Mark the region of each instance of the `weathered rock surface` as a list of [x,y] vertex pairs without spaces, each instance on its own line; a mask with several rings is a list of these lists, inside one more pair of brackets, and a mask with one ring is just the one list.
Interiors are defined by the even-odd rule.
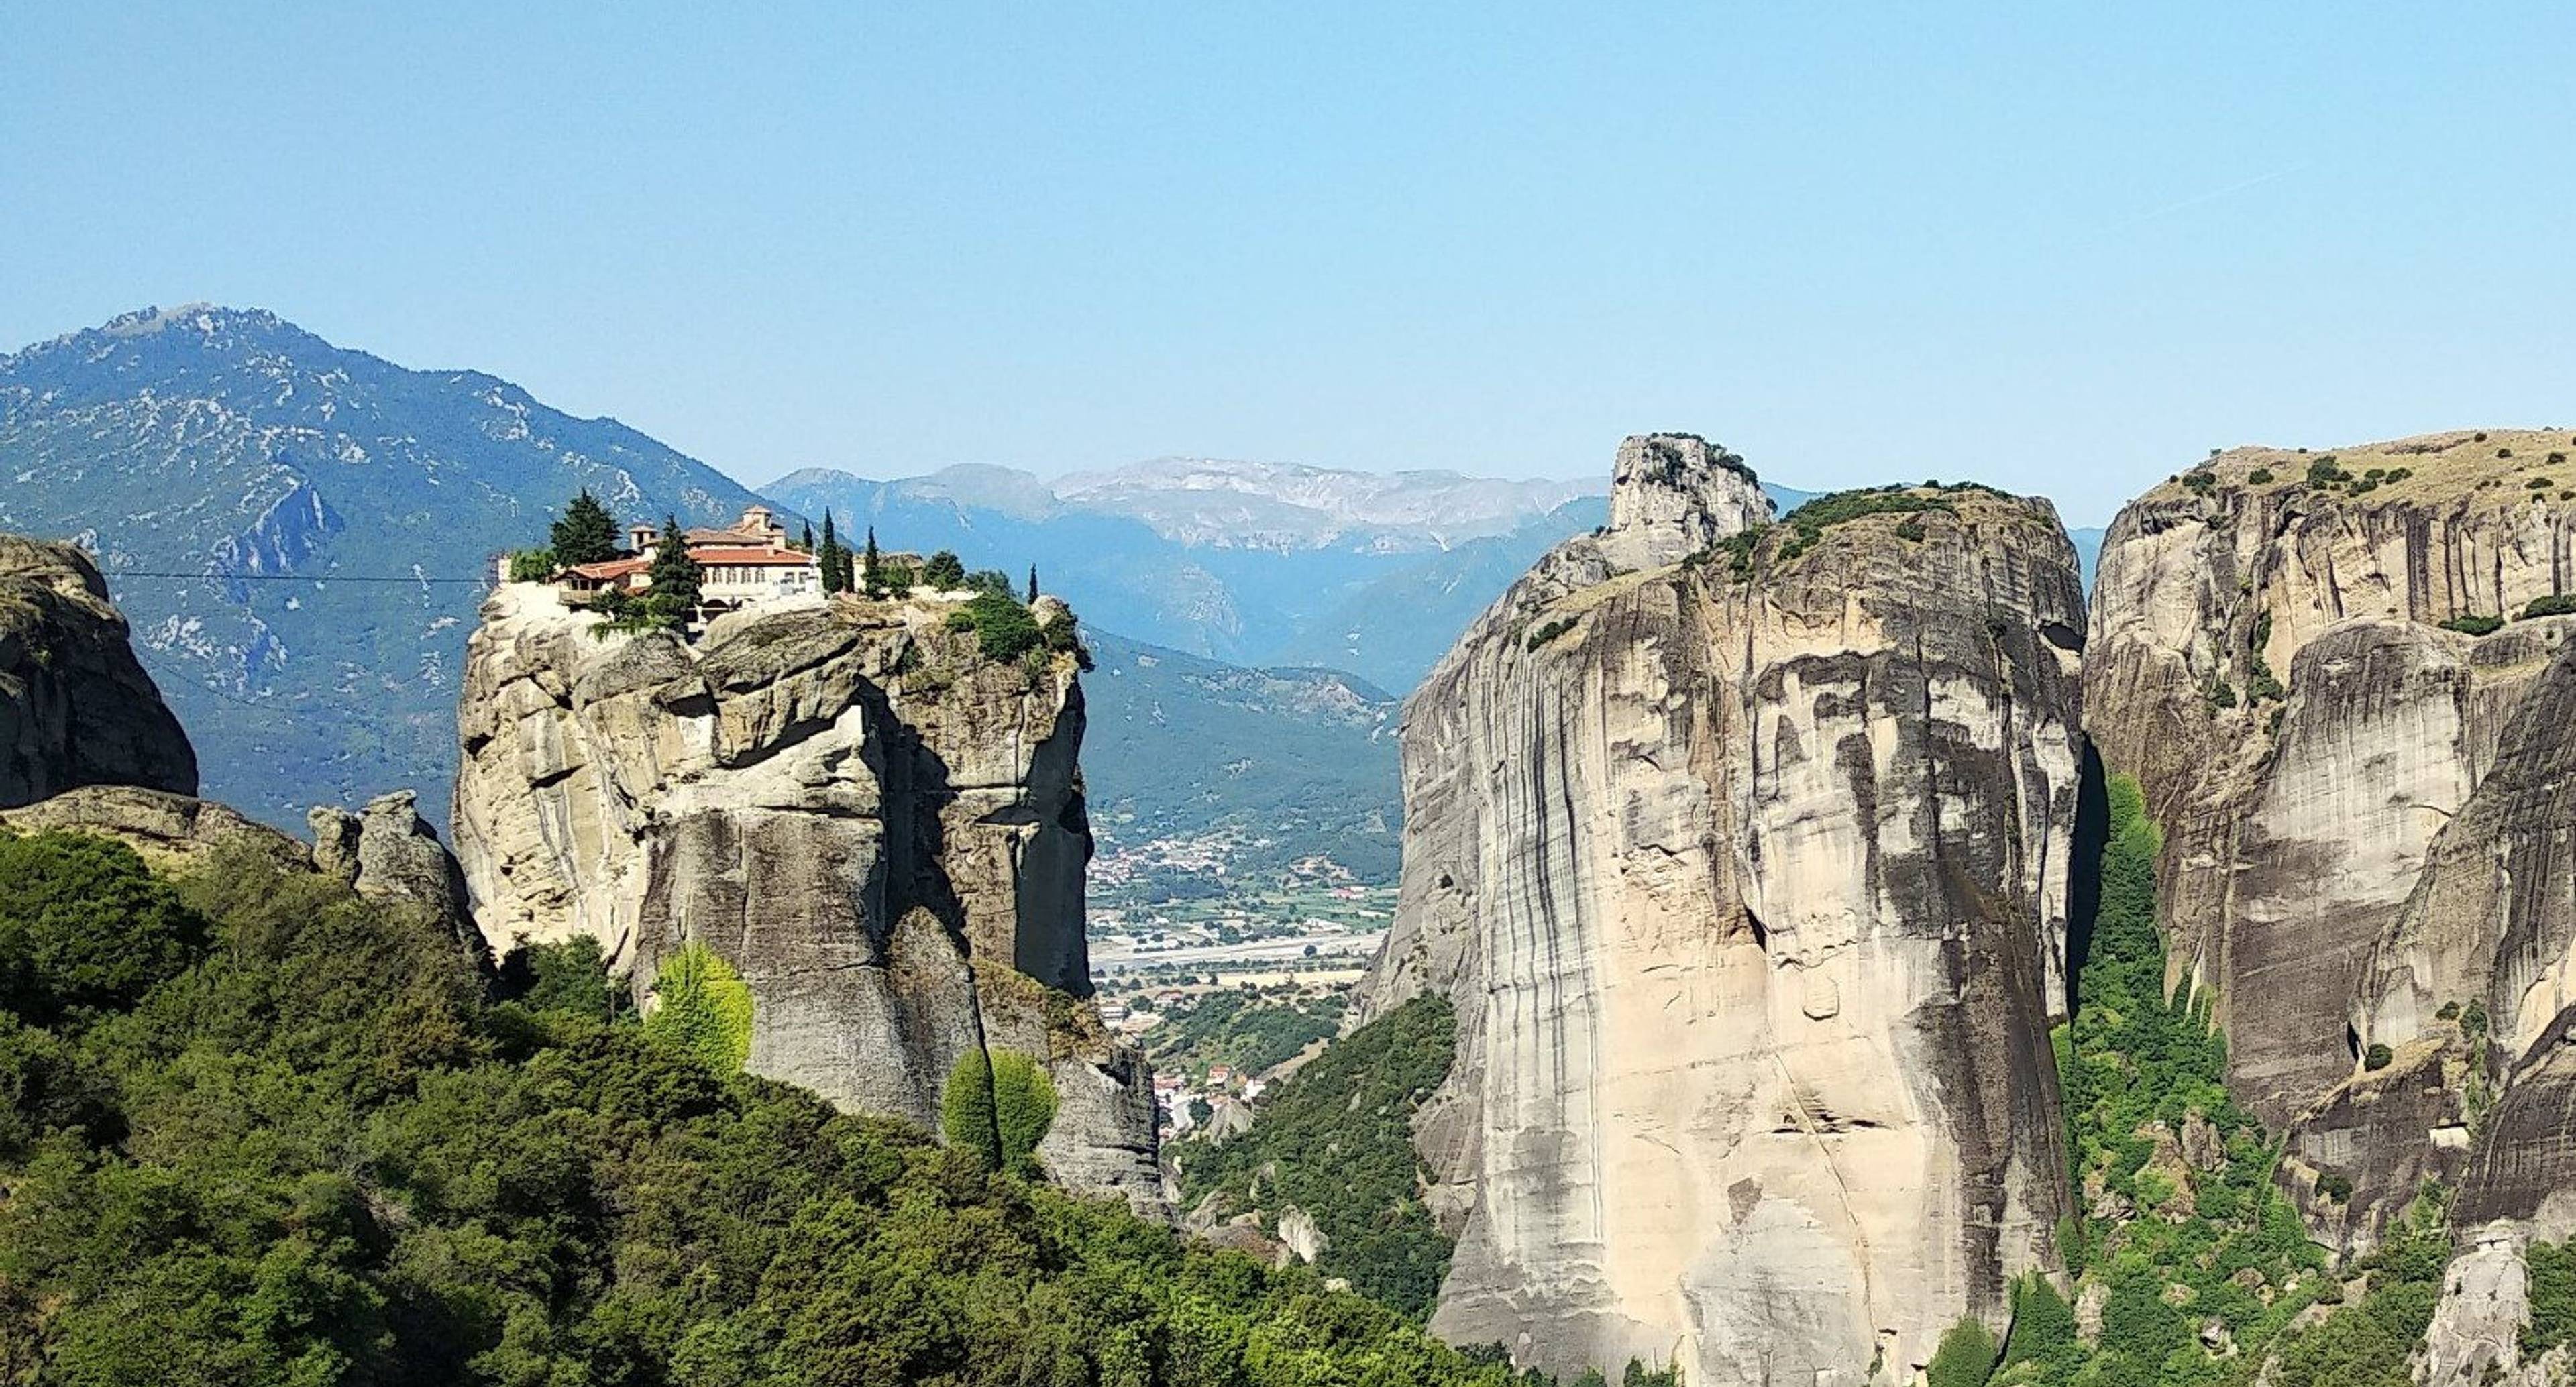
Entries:
[[126,621],[109,600],[106,583],[89,555],[74,547],[0,534],[0,806],[25,805],[82,785],[128,785],[192,796],[198,788],[196,759],[185,734],[133,653]]
[[461,865],[417,811],[417,793],[405,790],[378,796],[356,814],[333,806],[316,806],[307,816],[314,837],[313,858],[316,870],[345,882],[361,896],[410,900],[424,906],[481,968],[490,966],[490,953],[473,920]]
[[2002,1325],[2010,1276],[2055,1265],[2052,1226],[2072,1209],[2048,1027],[2062,950],[2075,803],[2081,597],[2073,552],[2048,506],[1971,490],[1920,494],[1943,508],[1852,519],[1788,555],[1796,531],[1781,526],[1743,557],[1708,546],[1768,512],[1750,474],[1693,439],[1624,444],[1611,530],[1561,545],[1478,621],[1406,707],[1405,850],[1398,920],[1356,999],[1354,1025],[1428,989],[1457,1003],[1460,1049],[1448,1083],[1415,1124],[1438,1206],[1464,1210],[1462,1235],[1432,1326],[1454,1342],[1505,1342],[1519,1360],[1569,1375],[1590,1364],[1679,1361],[1694,1383],[1904,1382],[1963,1313]]
[[[2442,434],[2316,456],[2267,449],[2228,452],[2130,504],[2105,536],[2086,665],[2086,725],[2111,768],[2136,773],[2167,833],[2160,873],[2173,985],[2205,990],[2229,1036],[2230,1086],[2268,1125],[2291,1132],[2283,1178],[2323,1239],[2361,1251],[2426,1178],[2455,1183],[2501,1134],[2476,1113],[2576,993],[2568,974],[2576,933],[2568,823],[2576,804],[2576,620],[2540,615],[2480,635],[2479,619],[2518,618],[2532,601],[2576,587],[2576,508],[2536,481],[2571,444],[2565,434]],[[2327,1176],[2352,1183],[2348,1202],[2316,1195]]]
[[689,941],[703,942],[741,971],[756,1001],[749,1067],[850,1107],[936,1125],[941,1084],[968,1048],[1006,1046],[1045,1060],[1061,1106],[1040,1155],[1059,1180],[1159,1205],[1150,1078],[1140,1057],[1102,1032],[1090,1009],[1082,879],[1091,846],[1076,759],[1083,726],[1082,693],[1070,655],[997,663],[979,655],[974,633],[946,629],[953,602],[862,603],[721,618],[695,643],[662,633],[600,639],[545,586],[507,585],[494,596],[468,649],[454,835],[479,926],[494,947],[588,935],[645,996],[660,959]]
[[289,871],[311,870],[312,858],[306,844],[220,804],[174,793],[128,786],[86,786],[20,807],[0,811],[0,825],[19,832],[61,831],[91,833],[125,842],[152,866],[163,869],[195,866],[222,852],[244,853]]
[[[2172,980],[2214,990],[2239,1097],[2290,1137],[2281,1179],[2323,1241],[2362,1252],[2428,1179],[2453,1189],[2448,1216],[2463,1254],[2450,1270],[2417,1375],[2421,1383],[2545,1382],[2565,1364],[2521,1362],[2515,1332],[2528,1315],[2523,1247],[2576,1234],[2576,1047],[2576,841],[2576,618],[2524,614],[2532,601],[2576,590],[2576,511],[2549,472],[2564,469],[2568,434],[2443,434],[2347,451],[2329,461],[2260,449],[2227,454],[2130,505],[2105,538],[2086,673],[2088,726],[2113,767],[2135,771],[2168,829],[2161,873],[2174,947]],[[2311,467],[2349,474],[2311,487]],[[2348,1199],[2319,1193],[2328,1181],[2351,1184]]]

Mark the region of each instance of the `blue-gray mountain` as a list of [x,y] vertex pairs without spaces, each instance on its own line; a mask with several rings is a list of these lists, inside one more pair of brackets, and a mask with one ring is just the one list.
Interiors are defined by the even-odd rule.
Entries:
[[0,529],[80,541],[96,551],[146,664],[198,744],[206,794],[278,823],[298,824],[315,798],[353,800],[396,786],[419,789],[426,814],[442,823],[453,765],[455,677],[494,551],[543,541],[550,508],[587,486],[622,516],[731,517],[754,495],[718,472],[610,419],[573,419],[486,373],[412,370],[326,342],[265,311],[195,306],[134,313],[0,359]]
[[[77,540],[96,551],[148,668],[196,739],[207,794],[289,827],[320,797],[353,802],[393,787],[417,788],[432,822],[444,823],[454,760],[455,679],[495,550],[540,542],[557,506],[586,485],[623,517],[729,518],[754,495],[718,472],[618,422],[567,417],[496,377],[468,371],[417,371],[334,345],[264,311],[196,306],[138,313],[0,359],[0,529]],[[1158,667],[1123,658],[1116,629],[1199,650],[1254,648],[1220,634],[1250,625],[1285,664],[1348,651],[1404,688],[1539,547],[1600,520],[1597,499],[1560,500],[1561,486],[1420,473],[1397,477],[1235,464],[1150,465],[1078,480],[1073,503],[1027,474],[964,467],[912,482],[871,483],[887,500],[864,507],[890,548],[959,550],[976,567],[1042,567],[1048,588],[1073,598],[1111,672],[1094,684],[1092,775],[1113,815],[1112,843],[1162,829],[1272,821],[1355,870],[1387,865],[1396,799],[1391,750],[1369,730],[1392,715],[1388,696],[1332,673],[1256,673],[1171,652]],[[1306,807],[1283,806],[1274,776],[1253,766],[1323,787]],[[1186,731],[1145,752],[1145,728]],[[1332,705],[1371,709],[1349,720],[1323,714]]]

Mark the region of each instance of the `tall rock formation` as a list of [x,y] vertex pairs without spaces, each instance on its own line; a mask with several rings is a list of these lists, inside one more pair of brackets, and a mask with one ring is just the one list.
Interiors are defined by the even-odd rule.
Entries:
[[24,805],[82,785],[130,785],[191,796],[197,791],[197,762],[187,737],[132,651],[126,620],[109,601],[107,586],[92,558],[77,547],[0,534],[0,807]]
[[[704,943],[740,971],[755,997],[749,1068],[808,1087],[840,1105],[937,1126],[942,1082],[968,1049],[1006,1046],[1043,1059],[1058,1089],[1060,1113],[1038,1154],[1061,1181],[1159,1200],[1149,1075],[1140,1055],[1107,1037],[1090,1008],[1082,878],[1091,846],[1077,760],[1084,710],[1073,654],[1042,651],[1003,662],[983,657],[976,632],[948,626],[960,604],[937,596],[722,617],[697,641],[662,633],[601,637],[547,585],[510,584],[495,593],[468,648],[454,833],[480,928],[495,948],[589,935],[646,999],[659,962],[687,942]],[[1041,598],[1039,617],[1070,621],[1058,603]]]
[[1475,624],[1408,704],[1404,731],[1405,849],[1398,919],[1358,998],[1363,1021],[1426,989],[1456,1002],[1460,1053],[1416,1131],[1461,1239],[1432,1325],[1452,1342],[1505,1342],[1518,1360],[1557,1371],[1677,1360],[1693,1383],[1905,1382],[1964,1313],[2002,1324],[2012,1275],[2056,1265],[2052,1226],[2071,1210],[2049,1027],[2058,996],[2077,788],[2080,597],[2075,555],[2047,504],[1964,487],[1845,494],[1763,529],[1770,508],[1742,462],[1693,438],[1657,435],[1622,445],[1611,529],[1561,544]]
[[2175,976],[2212,988],[2231,1043],[2232,1085],[2276,1129],[2353,1069],[2364,1043],[2350,1024],[2356,984],[2372,949],[2412,896],[2435,838],[2495,762],[2498,740],[2560,634],[2520,624],[2484,639],[2440,626],[2511,615],[2576,583],[2576,512],[2556,488],[2576,481],[2565,435],[2464,431],[2319,454],[2248,448],[2217,456],[2127,506],[2106,536],[2094,592],[2086,690],[2089,729],[2109,766],[2136,774],[2168,836],[2163,885]]
[[2432,1336],[2427,1382],[2522,1371],[2489,1334],[2499,1305],[2521,1304],[2521,1244],[2576,1233],[2576,1150],[2563,1128],[2576,1085],[2557,1038],[2570,1032],[2576,975],[2576,617],[2555,614],[2576,586],[2576,436],[2494,430],[2431,435],[2321,454],[2250,448],[2218,455],[2131,503],[2107,533],[2094,595],[2085,695],[2089,729],[2112,768],[2134,771],[2167,832],[2160,874],[2171,952],[2169,983],[2209,993],[2229,1039],[2231,1088],[2290,1143],[2282,1177],[2323,1240],[2364,1251],[2428,1178],[2451,1186],[2454,1235],[2474,1251],[2456,1268]]

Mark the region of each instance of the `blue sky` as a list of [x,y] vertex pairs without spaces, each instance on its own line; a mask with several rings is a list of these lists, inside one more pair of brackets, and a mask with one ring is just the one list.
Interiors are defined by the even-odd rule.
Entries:
[[2053,495],[2078,524],[2219,443],[2332,444],[2453,426],[2576,423],[2576,17],[2536,6],[1353,6],[1303,5],[607,6],[18,6],[0,48],[0,347],[52,336],[149,302],[257,305],[406,364],[489,369],[574,412],[614,414],[754,483],[804,464],[888,474],[974,460],[1060,471],[1170,453],[1552,476],[1602,472],[1619,435],[1652,428],[1706,432],[1793,486],[1963,475]]

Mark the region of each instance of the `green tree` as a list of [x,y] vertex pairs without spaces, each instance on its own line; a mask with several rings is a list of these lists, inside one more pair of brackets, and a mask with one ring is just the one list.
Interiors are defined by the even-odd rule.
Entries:
[[673,626],[686,622],[700,601],[703,574],[702,566],[688,551],[686,536],[675,516],[666,517],[662,538],[648,571],[650,582],[648,605],[657,623]]
[[740,1072],[749,1055],[754,1005],[750,989],[734,968],[700,941],[691,941],[659,964],[653,989],[657,1006],[645,1024],[646,1032],[678,1047],[721,1076]]
[[838,540],[834,517],[827,508],[820,549],[817,556],[823,590],[829,595],[847,590],[840,564],[841,546]]
[[863,565],[860,575],[861,584],[866,592],[873,596],[884,592],[882,564],[877,540],[872,525],[866,529]]
[[610,512],[584,487],[567,506],[564,515],[552,524],[550,547],[557,561],[566,566],[603,562],[617,557],[619,553],[617,522]]
[[22,837],[0,835],[0,1000],[24,1018],[46,1026],[71,1014],[130,1006],[146,989],[186,967],[202,944],[202,926],[167,884],[152,874],[133,850],[122,843],[89,835],[49,831]]
[[1037,566],[1033,563],[1029,570],[1026,597],[1027,602],[1033,604],[1037,601],[1040,595]]
[[958,555],[948,550],[939,550],[924,563],[921,575],[923,584],[945,591],[952,590],[966,586],[966,571]]
[[991,1065],[995,1122],[1003,1168],[1032,1178],[1040,1174],[1035,1158],[1036,1149],[1052,1125],[1057,1109],[1057,1096],[1050,1076],[1033,1057],[1007,1049],[993,1052]]
[[552,578],[558,567],[554,553],[550,549],[514,550],[509,557],[509,580],[513,582],[543,582]]
[[942,1133],[949,1147],[974,1154],[986,1170],[1000,1169],[1004,1160],[995,1101],[993,1065],[987,1052],[978,1046],[959,1056],[943,1087],[941,1110]]

